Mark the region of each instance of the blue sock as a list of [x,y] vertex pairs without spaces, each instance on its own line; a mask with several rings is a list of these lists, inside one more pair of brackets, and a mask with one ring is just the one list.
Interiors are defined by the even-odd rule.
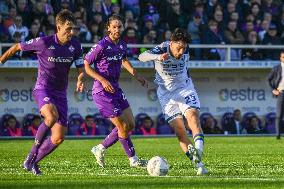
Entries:
[[192,161],[193,159],[192,155],[188,152],[190,151],[188,151],[184,154]]

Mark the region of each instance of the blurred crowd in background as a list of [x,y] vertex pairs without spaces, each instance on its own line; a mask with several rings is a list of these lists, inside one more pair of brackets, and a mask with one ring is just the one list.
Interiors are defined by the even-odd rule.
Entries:
[[[78,23],[74,29],[75,36],[83,44],[93,44],[97,42],[106,34],[105,21],[112,14],[120,14],[124,19],[125,28],[122,37],[128,44],[157,44],[169,40],[172,31],[177,27],[185,28],[191,36],[191,44],[225,44],[278,45],[284,44],[284,2],[280,0],[0,0],[0,43],[17,43],[35,38],[54,34],[56,30],[55,23],[55,16],[61,9],[70,9],[74,14]],[[275,113],[268,113],[263,120],[252,112],[247,113],[242,116],[240,110],[224,114],[218,122],[210,113],[200,114],[201,124],[205,134],[242,134],[275,133]],[[68,135],[80,136],[85,135],[107,135],[113,127],[109,121],[102,118],[99,114],[89,115],[84,118],[79,114],[70,114],[69,119]],[[33,136],[36,132],[38,126],[42,120],[40,116],[31,114],[26,115],[23,121],[19,123],[15,116],[7,114],[2,116],[0,124],[0,136]],[[165,134],[173,134],[174,132],[161,115],[157,116],[157,121],[145,114],[137,114],[136,119],[136,127],[132,134],[146,135]],[[249,49],[232,49],[231,56],[233,60],[279,60],[279,50]],[[190,51],[192,60],[224,60],[225,53],[224,49],[212,48],[208,49],[194,49]],[[36,55],[32,52],[27,53],[19,52],[12,58],[17,60],[36,59]],[[130,59],[136,59],[139,54],[147,49],[144,48],[129,48],[127,53]],[[83,50],[87,52],[89,48]]]
[[[54,34],[56,32],[55,23],[55,15],[62,9],[70,9],[74,14],[77,21],[77,26],[75,29],[75,36],[79,39],[81,43],[95,43],[105,35],[105,21],[112,14],[120,14],[124,19],[125,29],[123,33],[123,39],[129,44],[157,44],[170,39],[171,31],[177,27],[183,28],[191,34],[192,44],[249,44],[280,45],[284,43],[284,3],[280,0],[0,0],[0,43],[15,43],[29,40],[33,38]],[[278,60],[279,54],[278,50],[248,49],[232,49],[232,59],[239,60]],[[217,60],[223,60],[225,55],[224,49],[211,48],[203,50],[197,49],[191,51],[192,59]],[[129,58],[135,58],[146,48],[132,48],[127,50]],[[33,59],[35,56],[19,53],[14,59]]]
[[[276,113],[268,113],[262,120],[254,112],[248,112],[243,115],[239,109],[237,109],[233,112],[226,112],[218,121],[214,116],[209,113],[202,113],[200,116],[200,120],[201,126],[205,134],[233,134],[237,135],[250,134],[275,134],[275,123]],[[87,115],[84,119],[79,113],[74,113],[69,115],[68,124],[68,131],[67,135],[76,136],[108,135],[114,127],[109,120],[103,118],[99,113],[92,115]],[[16,118],[16,117],[10,114],[4,114],[0,121],[0,136],[35,136],[38,127],[43,119],[39,115],[31,114],[27,114],[24,118],[21,123]],[[174,130],[166,121],[163,114],[158,115],[156,119],[154,120],[148,115],[144,113],[140,113],[135,116],[135,128],[132,133],[135,135],[169,135],[174,134]],[[187,131],[190,135],[190,130]]]

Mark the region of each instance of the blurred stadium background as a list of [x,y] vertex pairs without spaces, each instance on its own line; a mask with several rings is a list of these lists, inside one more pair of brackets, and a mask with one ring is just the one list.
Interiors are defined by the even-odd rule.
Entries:
[[[191,0],[90,0],[2,0],[0,4],[0,54],[16,42],[25,41],[41,36],[55,34],[54,17],[63,7],[73,11],[78,23],[76,29],[76,36],[81,42],[85,52],[105,34],[104,21],[110,14],[115,13],[122,15],[125,19],[125,31],[122,38],[129,44],[128,57],[136,68],[152,81],[154,77],[153,65],[151,62],[144,64],[137,61],[137,56],[142,52],[169,38],[172,29],[179,27],[186,29],[192,36],[191,50],[191,60],[187,64],[199,95],[201,103],[201,118],[202,126],[206,134],[275,134],[275,100],[266,81],[267,75],[272,67],[279,63],[279,54],[283,44],[284,14],[283,2],[279,0]],[[39,114],[31,93],[37,74],[36,54],[19,52],[0,69],[0,114],[1,118],[0,127],[0,136],[32,136],[35,132],[40,119],[35,115]],[[134,134],[174,134],[164,121],[155,91],[154,85],[147,90],[139,86],[127,73],[123,72],[121,78],[120,83],[130,102],[136,118],[137,125]],[[87,80],[87,90],[82,94],[74,93],[75,82],[74,69],[70,74],[68,94],[69,106],[69,135],[106,135],[112,127],[108,121],[102,119],[92,101],[91,92],[92,80]],[[238,117],[241,126],[239,130],[232,128],[233,113],[238,108],[242,117]],[[147,123],[143,120],[146,115],[150,116]],[[88,114],[89,120],[87,126],[85,119]]]
[[[166,156],[171,166],[168,178],[149,178],[145,170],[127,169],[125,158],[117,144],[110,153],[109,167],[104,170],[98,169],[89,149],[99,140],[68,140],[51,156],[44,161],[42,168],[47,174],[42,178],[35,178],[19,168],[32,142],[31,140],[5,140],[19,138],[33,138],[41,118],[31,93],[37,76],[37,65],[35,53],[18,53],[4,65],[0,67],[0,139],[6,139],[0,141],[0,188],[33,188],[57,186],[61,188],[91,188],[95,186],[113,188],[114,183],[119,188],[144,188],[186,188],[190,187],[199,188],[280,188],[284,185],[283,174],[283,142],[270,137],[248,137],[246,135],[261,136],[270,136],[275,134],[275,108],[276,102],[266,81],[267,76],[273,66],[279,64],[279,54],[284,42],[284,2],[280,0],[36,0],[0,0],[0,55],[14,43],[46,35],[55,34],[55,16],[63,7],[72,10],[77,20],[76,37],[81,41],[85,54],[91,46],[104,36],[104,22],[111,13],[121,14],[125,19],[125,31],[122,38],[129,44],[128,57],[136,68],[152,81],[154,77],[153,63],[142,64],[136,59],[140,53],[169,38],[172,30],[177,27],[182,27],[190,33],[192,38],[191,49],[191,60],[187,63],[201,102],[201,124],[207,136],[215,134],[226,137],[206,137],[206,152],[204,160],[210,172],[208,177],[196,178],[190,165],[178,150],[178,145],[175,138],[156,138],[157,135],[175,135],[163,118],[154,86],[149,89],[144,89],[123,70],[120,83],[130,103],[136,118],[136,127],[133,135],[154,135],[153,138],[139,138],[134,140],[138,153],[147,158],[157,155]],[[80,138],[107,135],[113,126],[99,115],[91,96],[92,81],[87,79],[87,90],[82,94],[75,93],[75,68],[70,73],[68,93],[69,107],[69,128],[68,135]],[[227,137],[231,135],[238,135],[247,137]],[[240,124],[236,130],[235,120]]]

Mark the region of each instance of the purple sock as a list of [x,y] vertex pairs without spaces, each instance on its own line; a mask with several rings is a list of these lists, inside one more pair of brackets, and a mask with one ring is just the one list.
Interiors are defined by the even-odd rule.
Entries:
[[106,149],[110,147],[118,141],[118,129],[115,127],[109,135],[105,138],[101,144],[106,148]]
[[44,141],[38,150],[38,153],[36,157],[35,163],[37,163],[53,151],[57,148],[57,145],[53,144],[50,138],[50,137],[45,140]]
[[42,143],[46,135],[50,129],[43,121],[38,128],[35,138],[35,141],[29,154],[28,163],[30,163],[35,160],[36,159],[34,159],[38,152],[38,150]]
[[124,149],[126,154],[127,154],[128,158],[135,156],[135,151],[134,146],[130,138],[131,137],[124,138],[126,139],[122,138],[119,137],[119,140],[122,145]]

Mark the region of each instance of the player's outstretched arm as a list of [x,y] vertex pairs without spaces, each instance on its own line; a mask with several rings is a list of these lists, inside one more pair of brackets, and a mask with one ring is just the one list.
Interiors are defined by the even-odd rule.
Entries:
[[109,81],[108,81],[93,69],[92,69],[90,64],[85,59],[84,61],[84,65],[87,76],[88,75],[94,79],[99,81],[102,85],[103,87],[107,92],[114,93],[115,91],[113,87]]
[[168,53],[164,53],[160,54],[151,53],[151,51],[147,50],[149,51],[146,51],[142,53],[138,56],[138,58],[141,62],[156,61],[154,60],[164,61],[168,59],[169,55]]
[[141,85],[148,88],[148,83],[149,83],[145,78],[141,76],[137,73],[136,69],[133,68],[133,67],[127,58],[126,58],[122,60],[122,64],[125,69],[135,78],[141,83]]
[[138,58],[141,62],[145,62],[158,60],[160,55],[158,54],[154,54],[152,53],[148,50],[144,52],[139,55]]
[[8,59],[16,53],[16,52],[21,50],[21,48],[20,43],[16,43],[18,44],[15,44],[6,51],[0,58],[0,64],[4,64],[7,60]]

